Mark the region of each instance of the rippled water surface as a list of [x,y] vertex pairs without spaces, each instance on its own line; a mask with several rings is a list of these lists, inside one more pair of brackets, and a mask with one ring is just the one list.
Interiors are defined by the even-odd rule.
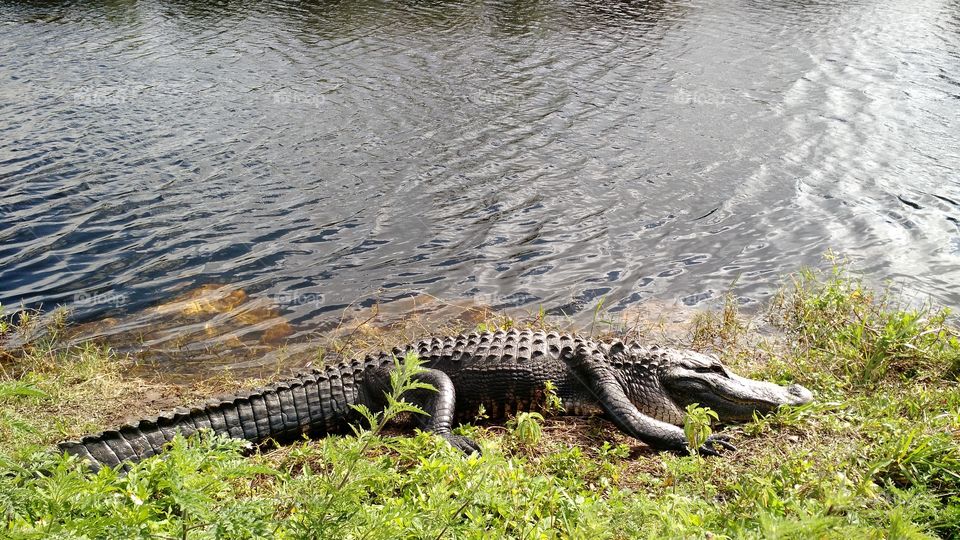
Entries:
[[[72,305],[79,320],[109,319],[96,333],[139,332],[147,344],[195,334],[243,342],[296,340],[340,317],[345,308],[416,295],[506,307],[527,307],[588,318],[601,297],[607,309],[629,309],[648,300],[695,305],[711,301],[732,285],[747,300],[760,300],[777,285],[779,275],[818,261],[828,247],[853,256],[872,280],[893,279],[948,306],[960,303],[960,1],[803,1],[398,1],[136,1],[0,2],[0,300],[5,305]],[[178,320],[156,336],[157,321],[170,313]],[[231,326],[228,339],[210,325]]]

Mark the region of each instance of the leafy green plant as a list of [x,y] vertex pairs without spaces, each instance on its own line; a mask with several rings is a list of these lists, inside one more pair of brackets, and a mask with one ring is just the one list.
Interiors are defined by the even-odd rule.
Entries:
[[481,422],[489,419],[490,417],[482,403],[478,407],[476,415],[474,417],[474,421]]
[[630,447],[625,444],[612,445],[608,441],[604,441],[602,445],[596,450],[599,458],[606,461],[617,460],[622,460],[628,458],[630,454]]
[[517,323],[512,317],[505,315],[499,315],[490,318],[477,324],[475,328],[475,332],[495,332],[501,330],[507,331],[515,327]]
[[21,381],[0,381],[0,400],[11,397],[27,397],[44,398],[49,396],[29,383]]
[[712,433],[711,423],[719,420],[717,413],[706,407],[700,407],[698,403],[692,403],[686,407],[686,414],[683,428],[691,453],[696,453],[697,449],[704,445]]
[[362,415],[371,429],[366,431],[354,425],[354,430],[358,437],[369,435],[368,439],[373,440],[391,420],[404,413],[427,414],[424,410],[417,406],[404,400],[402,395],[417,390],[437,390],[432,386],[417,380],[416,375],[423,372],[417,353],[410,350],[402,359],[396,359],[394,369],[390,371],[390,391],[385,393],[386,407],[380,411],[371,411],[366,405],[353,405],[352,408]]
[[799,345],[815,356],[818,363],[855,384],[873,384],[893,372],[909,377],[955,374],[960,366],[960,339],[954,329],[947,323],[950,312],[946,309],[935,309],[928,305],[904,307],[897,302],[889,288],[876,292],[867,287],[861,279],[850,276],[847,263],[833,259],[834,264],[828,274],[810,269],[803,270],[793,277],[792,289],[781,291],[774,303],[773,321],[797,337]]
[[538,444],[543,436],[542,425],[544,418],[542,414],[535,412],[520,412],[515,417],[508,421],[507,426],[512,436],[522,445],[528,447]]
[[554,382],[548,380],[544,384],[544,400],[543,411],[548,414],[555,413],[562,413],[565,409],[561,399],[557,393],[557,388]]
[[370,427],[365,429],[356,425],[351,426],[360,444],[357,451],[348,455],[350,462],[340,481],[336,485],[336,489],[329,496],[334,497],[336,492],[342,489],[350,479],[350,475],[371,445],[377,442],[379,434],[387,424],[398,416],[405,413],[427,414],[423,409],[402,399],[405,393],[417,390],[437,390],[430,385],[417,380],[415,376],[423,371],[418,356],[415,352],[409,351],[402,360],[396,359],[395,368],[390,373],[390,391],[385,393],[386,405],[381,411],[372,411],[365,405],[352,405],[353,409],[360,413]]
[[878,447],[877,458],[870,466],[875,478],[884,481],[889,481],[899,487],[923,485],[936,489],[942,496],[953,497],[960,497],[960,446],[952,436],[943,433],[929,434],[922,428],[915,427],[904,431],[888,432],[884,434]]
[[[47,398],[49,396],[29,383],[21,381],[0,381],[0,406],[6,399],[13,398]],[[11,410],[4,409],[0,409],[0,435],[8,430],[13,437],[17,436],[35,431],[34,427],[27,421],[21,418]]]
[[[40,455],[33,464],[49,471],[46,475],[35,475],[27,468],[9,468],[0,479],[0,491],[7,494],[2,503],[6,508],[5,530],[14,536],[116,538],[146,537],[163,532],[178,537],[187,537],[191,531],[236,529],[236,517],[248,515],[246,536],[255,531],[265,532],[269,509],[267,505],[225,497],[236,490],[235,481],[273,472],[244,458],[241,454],[244,442],[224,437],[202,434],[189,440],[177,436],[163,459],[153,459],[134,466],[125,475],[107,468],[92,476],[84,473],[74,458]],[[226,538],[244,537],[221,533]]]

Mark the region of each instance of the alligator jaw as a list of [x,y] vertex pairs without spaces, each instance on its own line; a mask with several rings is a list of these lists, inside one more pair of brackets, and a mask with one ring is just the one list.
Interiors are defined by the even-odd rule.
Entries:
[[[811,402],[813,398],[812,392],[798,384],[783,386],[768,382],[749,379],[730,373],[728,378],[724,378],[717,380],[714,388],[719,398],[728,401],[753,409],[760,413],[769,412],[783,405],[798,406]],[[740,419],[749,420],[752,416],[752,412],[749,417]]]
[[784,405],[795,406],[806,404],[813,400],[813,395],[809,390],[798,384],[783,386],[772,383],[745,378],[732,373],[726,368],[708,373],[678,368],[668,370],[663,382],[675,402],[682,407],[694,402],[716,411],[721,421],[750,421],[755,414],[766,414]]

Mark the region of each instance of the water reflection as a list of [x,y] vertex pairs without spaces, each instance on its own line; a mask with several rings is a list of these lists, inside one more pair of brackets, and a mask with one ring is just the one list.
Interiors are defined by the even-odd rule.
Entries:
[[[95,333],[123,335],[138,331],[150,347],[166,351],[240,342],[258,354],[280,342],[308,340],[350,309],[425,295],[498,308],[540,309],[585,323],[598,301],[615,310],[630,310],[649,300],[694,306],[712,302],[732,284],[746,301],[759,301],[774,288],[779,274],[816,261],[829,246],[862,260],[870,279],[901,278],[914,290],[956,306],[960,244],[958,124],[957,2],[707,2],[685,1],[208,2],[168,1],[0,2],[0,280],[0,300],[6,305],[72,305],[80,320],[108,319]],[[156,310],[213,291],[243,291],[244,301],[223,312],[171,317]]]

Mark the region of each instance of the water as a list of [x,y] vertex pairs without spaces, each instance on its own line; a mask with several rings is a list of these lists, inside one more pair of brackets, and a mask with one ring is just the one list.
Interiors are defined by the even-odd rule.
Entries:
[[[93,334],[137,333],[158,348],[178,335],[250,343],[304,339],[354,307],[414,296],[513,308],[538,308],[586,321],[601,298],[608,309],[623,310],[651,301],[695,306],[712,302],[730,286],[747,302],[760,301],[776,287],[782,274],[818,261],[829,247],[853,257],[871,281],[892,280],[948,306],[960,306],[960,2],[954,1],[482,1],[140,1],[0,2],[0,301],[7,306],[71,305],[78,320],[107,320]],[[157,335],[159,319],[177,314]],[[229,338],[211,327],[229,325]]]

